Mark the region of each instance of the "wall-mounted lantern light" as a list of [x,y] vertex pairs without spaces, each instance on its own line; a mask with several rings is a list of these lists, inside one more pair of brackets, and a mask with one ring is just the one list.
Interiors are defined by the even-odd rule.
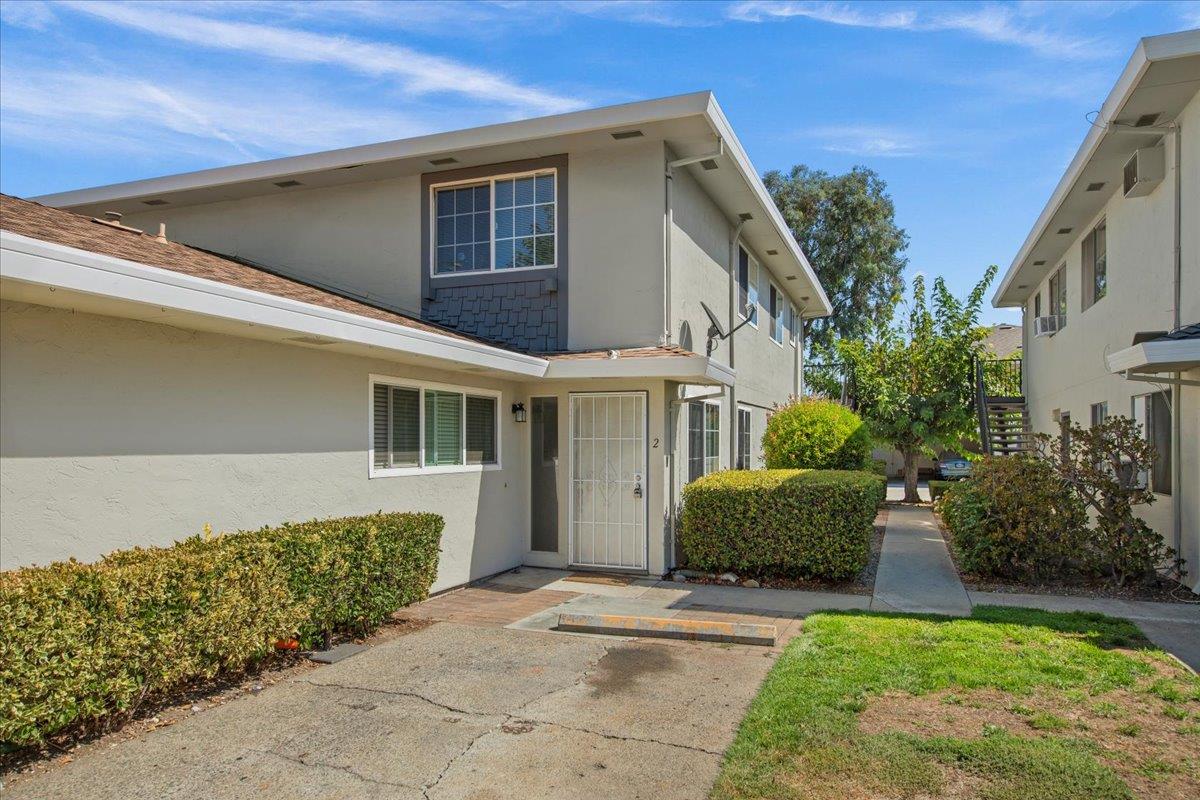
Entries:
[[522,423],[526,422],[527,416],[525,407],[523,403],[517,402],[519,403],[513,403],[511,408],[514,418],[517,423]]

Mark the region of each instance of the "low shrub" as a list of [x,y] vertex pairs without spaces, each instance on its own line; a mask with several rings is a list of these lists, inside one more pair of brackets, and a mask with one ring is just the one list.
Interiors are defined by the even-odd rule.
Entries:
[[714,572],[730,570],[743,574],[839,579],[851,578],[866,567],[877,509],[886,496],[886,481],[880,476],[860,471],[771,469],[751,471],[737,470],[714,473],[693,481],[684,488],[681,542],[686,561],[691,567]]
[[436,574],[443,519],[433,514],[383,514],[308,522],[218,536],[195,536],[169,547],[118,551],[91,565],[73,561],[0,573],[0,742],[9,747],[36,744],[54,733],[131,714],[146,698],[164,694],[192,682],[243,670],[272,651],[275,641],[296,636],[309,646],[326,631],[364,632],[378,625],[389,612],[426,596]]
[[974,463],[971,476],[945,488],[935,506],[948,529],[963,566],[968,572],[1014,578],[1042,578],[1061,573],[1067,566],[1079,564],[1085,558],[1087,516],[1083,506],[1048,462],[1027,456],[986,457]]
[[858,470],[872,468],[872,439],[867,427],[859,416],[845,406],[831,400],[812,398],[792,402],[775,410],[769,417],[763,439],[763,448],[767,469],[815,469]]

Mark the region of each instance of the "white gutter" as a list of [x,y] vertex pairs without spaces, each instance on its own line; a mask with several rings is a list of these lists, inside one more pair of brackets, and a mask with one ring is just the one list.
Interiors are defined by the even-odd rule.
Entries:
[[96,296],[284,331],[449,361],[526,376],[543,377],[549,364],[547,360],[468,340],[362,316],[53,243],[0,230],[0,278],[49,288],[60,288]]

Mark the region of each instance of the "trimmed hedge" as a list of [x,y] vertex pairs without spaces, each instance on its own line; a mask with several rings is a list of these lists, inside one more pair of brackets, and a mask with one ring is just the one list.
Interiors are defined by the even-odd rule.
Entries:
[[855,412],[839,403],[825,399],[812,398],[793,401],[773,411],[769,416],[763,438],[764,457],[768,469],[815,469],[856,470],[872,468],[872,440],[868,428]]
[[436,576],[443,519],[435,514],[381,513],[367,516],[314,521],[233,534],[193,536],[170,547],[118,551],[91,565],[72,561],[0,573],[0,742],[9,747],[36,744],[52,734],[134,711],[143,700],[197,681],[242,670],[272,652],[275,641],[295,637],[309,647],[326,631],[367,632],[380,624],[389,612],[425,597]]
[[710,474],[688,484],[683,491],[681,544],[688,566],[712,572],[731,570],[740,574],[769,575],[810,578],[847,579],[859,573],[867,564],[877,509],[886,497],[886,479],[864,471],[814,470],[734,470]]

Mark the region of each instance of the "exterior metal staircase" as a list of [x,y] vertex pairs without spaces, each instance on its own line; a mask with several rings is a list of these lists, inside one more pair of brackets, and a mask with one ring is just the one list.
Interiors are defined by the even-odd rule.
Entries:
[[985,453],[992,455],[1009,455],[1026,452],[1032,448],[1032,430],[1026,402],[1022,392],[1022,359],[976,359],[973,366],[975,391],[981,442]]

